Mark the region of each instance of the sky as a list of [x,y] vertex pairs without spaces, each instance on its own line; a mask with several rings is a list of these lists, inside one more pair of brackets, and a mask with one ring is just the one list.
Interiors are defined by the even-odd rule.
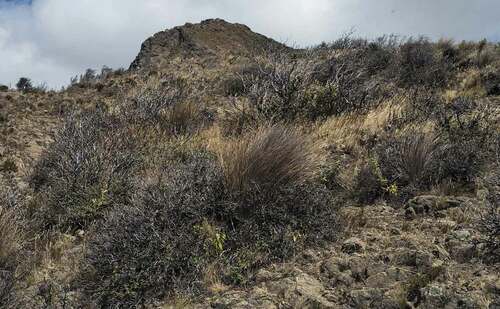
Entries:
[[69,83],[70,78],[90,68],[100,69],[104,64],[113,68],[128,67],[138,52],[141,44],[146,38],[159,31],[189,22],[197,22],[209,18],[222,18],[228,21],[246,24],[255,31],[280,41],[299,46],[308,46],[330,41],[353,29],[358,37],[372,38],[385,34],[395,34],[405,36],[426,36],[432,39],[450,38],[456,41],[487,39],[491,41],[500,41],[500,0],[188,0],[0,0],[0,84],[13,86],[21,76],[30,77],[36,84],[45,83],[51,88],[58,88]]

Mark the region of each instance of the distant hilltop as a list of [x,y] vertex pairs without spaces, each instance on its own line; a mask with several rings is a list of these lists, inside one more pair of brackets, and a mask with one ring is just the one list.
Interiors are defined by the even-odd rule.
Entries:
[[171,59],[177,56],[186,57],[222,56],[226,54],[239,55],[248,55],[269,46],[285,46],[263,35],[253,32],[250,28],[245,25],[236,23],[230,23],[221,19],[209,19],[196,24],[186,23],[185,25],[159,32],[146,40],[142,45],[139,53],[130,66],[131,70],[146,68],[156,65],[163,60]]

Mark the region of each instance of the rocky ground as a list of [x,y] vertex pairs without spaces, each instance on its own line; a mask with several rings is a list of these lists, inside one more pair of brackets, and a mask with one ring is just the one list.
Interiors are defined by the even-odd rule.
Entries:
[[[431,206],[428,212],[408,216],[408,209],[395,209],[381,202],[365,208],[348,207],[341,210],[349,229],[338,242],[326,250],[309,250],[297,256],[293,261],[261,270],[255,275],[255,285],[248,289],[231,290],[207,299],[196,307],[235,308],[443,308],[497,308],[500,304],[500,269],[498,265],[486,265],[481,260],[481,248],[476,245],[481,236],[472,223],[478,219],[478,206],[481,202],[480,198],[466,198],[426,196],[413,199],[414,208]],[[436,200],[443,206],[435,210]]]

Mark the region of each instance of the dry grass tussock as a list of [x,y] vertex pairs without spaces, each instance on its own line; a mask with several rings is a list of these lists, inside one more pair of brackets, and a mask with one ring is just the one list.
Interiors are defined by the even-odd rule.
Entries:
[[263,127],[250,132],[238,139],[228,141],[219,145],[217,151],[224,173],[227,187],[237,191],[246,189],[253,184],[264,187],[287,184],[294,184],[306,182],[315,176],[321,163],[321,156],[316,147],[303,135],[293,128],[274,125]]
[[383,133],[390,125],[393,120],[401,116],[404,103],[403,97],[400,102],[395,104],[393,100],[377,107],[365,115],[353,114],[347,114],[331,117],[317,127],[315,134],[315,138],[322,141],[325,144],[333,144],[345,148],[355,150],[358,152],[362,150],[359,143],[370,135],[375,135]]
[[22,233],[18,225],[17,221],[18,219],[15,214],[14,210],[6,208],[0,205],[0,266],[6,263],[8,259],[12,258],[19,249],[21,245],[22,237]]

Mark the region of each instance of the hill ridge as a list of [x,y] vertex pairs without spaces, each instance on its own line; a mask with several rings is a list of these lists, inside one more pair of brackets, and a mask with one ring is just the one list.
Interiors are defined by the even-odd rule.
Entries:
[[185,58],[194,57],[206,57],[211,56],[220,57],[226,54],[239,55],[247,55],[270,46],[285,46],[261,34],[252,31],[248,26],[237,23],[231,23],[219,18],[203,20],[199,23],[187,23],[182,26],[178,26],[158,32],[147,39],[142,44],[139,53],[131,64],[129,68],[131,70],[150,68],[157,66],[164,59],[168,61],[178,56]]

